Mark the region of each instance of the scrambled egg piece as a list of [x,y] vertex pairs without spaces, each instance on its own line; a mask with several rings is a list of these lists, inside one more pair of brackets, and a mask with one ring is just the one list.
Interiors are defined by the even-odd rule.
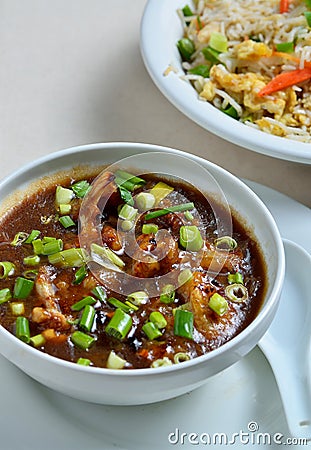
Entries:
[[[287,105],[288,98],[290,98],[293,103],[293,99],[288,92],[281,91],[276,93],[272,96],[266,97],[259,97],[257,94],[266,84],[263,76],[253,73],[234,74],[230,73],[221,65],[213,66],[210,72],[210,77],[216,88],[219,88],[224,90],[236,100],[239,94],[239,103],[246,108],[247,113],[254,113],[266,110],[275,116],[275,119],[281,119]],[[207,98],[209,93],[212,91],[208,85],[205,92],[205,85],[203,91],[204,92],[203,97]]]
[[259,43],[251,40],[247,40],[235,46],[233,54],[237,59],[242,60],[254,60],[258,59],[262,57],[269,57],[272,55],[272,51],[267,45],[263,43]]
[[283,137],[286,136],[287,132],[280,126],[277,124],[269,122],[267,119],[263,118],[258,120],[257,119],[256,123],[262,131],[268,132],[268,133],[279,136]]
[[203,98],[208,101],[212,101],[214,98],[216,94],[215,91],[216,87],[214,83],[210,80],[206,81],[208,82],[205,82],[203,89],[199,95]]

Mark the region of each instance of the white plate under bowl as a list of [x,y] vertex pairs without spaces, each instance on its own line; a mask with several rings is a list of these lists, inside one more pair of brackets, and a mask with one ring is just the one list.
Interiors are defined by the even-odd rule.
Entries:
[[[233,143],[259,153],[286,160],[307,164],[311,164],[311,144],[299,142],[293,140],[271,135],[250,127],[229,117],[207,102],[199,101],[197,93],[190,83],[183,80],[179,77],[184,74],[181,64],[180,56],[176,46],[177,41],[183,36],[183,30],[181,22],[176,10],[186,5],[187,0],[149,0],[145,8],[141,24],[141,51],[145,65],[151,77],[158,88],[178,109],[195,122],[207,130]],[[171,72],[165,77],[164,72],[170,64],[177,69],[178,73]]]

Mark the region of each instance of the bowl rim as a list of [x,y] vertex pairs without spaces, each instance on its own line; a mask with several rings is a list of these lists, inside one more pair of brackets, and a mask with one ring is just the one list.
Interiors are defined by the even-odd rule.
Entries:
[[[17,339],[13,334],[0,325],[0,334],[7,338],[22,351],[27,351],[37,359],[42,359],[52,364],[80,372],[86,372],[93,375],[100,374],[117,377],[132,377],[151,376],[155,374],[164,375],[172,371],[185,370],[212,359],[217,359],[223,352],[232,351],[244,340],[244,336],[252,333],[269,315],[271,309],[279,300],[285,273],[285,254],[282,239],[274,218],[264,203],[243,181],[220,166],[193,154],[181,150],[155,144],[118,141],[79,145],[56,151],[40,157],[32,161],[0,180],[0,195],[2,188],[41,165],[70,155],[92,151],[100,152],[118,148],[132,150],[138,149],[138,154],[150,151],[161,152],[167,152],[192,159],[198,163],[211,168],[222,175],[232,180],[250,196],[260,207],[268,219],[271,227],[271,231],[276,243],[277,253],[275,257],[278,261],[274,283],[268,300],[251,323],[237,335],[216,349],[181,364],[151,369],[147,368],[120,371],[106,368],[82,366],[70,361],[64,360],[42,352]],[[57,173],[57,169],[43,173],[42,177],[50,174]],[[18,185],[14,189],[18,190]],[[87,164],[93,161],[85,162]]]
[[[167,37],[174,27],[179,28],[181,34],[174,36],[175,42],[182,36],[182,27],[181,22],[176,11],[178,7],[184,6],[184,0],[171,0],[169,4],[164,0],[148,0],[145,6],[140,27],[140,47],[143,61],[150,76],[157,87],[168,100],[180,111],[203,128],[216,135],[245,149],[269,156],[290,161],[306,164],[311,164],[311,144],[280,137],[252,128],[227,116],[208,102],[199,101],[196,91],[188,81],[181,80],[180,76],[184,74],[176,45],[168,45]],[[171,64],[178,69],[178,74],[174,73],[164,76],[164,71]]]

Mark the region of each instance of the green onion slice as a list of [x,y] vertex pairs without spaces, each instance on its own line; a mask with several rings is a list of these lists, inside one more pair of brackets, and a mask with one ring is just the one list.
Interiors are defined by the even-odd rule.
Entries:
[[124,368],[126,364],[126,360],[125,360],[119,356],[112,350],[109,355],[107,360],[106,367],[106,368],[118,370]]
[[157,233],[159,228],[158,225],[149,223],[151,224],[143,224],[142,229],[142,233],[145,234],[155,234]]
[[228,303],[226,299],[224,297],[217,293],[214,293],[210,298],[208,304],[211,309],[217,314],[221,316],[222,315],[228,310]]
[[33,250],[36,255],[41,255],[43,252],[43,243],[41,239],[37,239],[32,241]]
[[87,266],[85,265],[83,266],[81,266],[75,273],[75,277],[73,283],[73,285],[77,285],[81,284],[81,282],[85,279],[88,274]]
[[150,322],[152,322],[157,328],[162,329],[166,327],[167,323],[166,319],[165,318],[161,312],[157,311],[153,311],[150,315],[149,318]]
[[217,249],[222,250],[234,250],[238,245],[236,241],[236,240],[229,236],[222,236],[214,241],[214,245],[215,245]]
[[150,367],[152,368],[156,368],[169,366],[173,365],[172,361],[167,357],[164,357],[164,358],[153,361]]
[[118,186],[118,187],[120,194],[121,199],[126,203],[132,206],[134,205],[134,200],[130,191],[126,189],[122,186]]
[[43,248],[42,253],[44,255],[50,255],[61,252],[63,248],[63,241],[60,239],[54,239],[43,244]]
[[202,49],[202,53],[206,60],[213,64],[217,64],[219,61],[219,52],[209,46]]
[[87,194],[91,187],[89,183],[85,180],[82,180],[77,182],[70,186],[72,190],[78,198],[82,198]]
[[89,358],[83,358],[81,357],[77,360],[77,364],[84,366],[90,366],[91,364],[91,360],[87,359]]
[[228,278],[228,283],[231,284],[237,283],[239,284],[243,284],[243,275],[239,272],[237,272],[233,274],[229,274],[227,278]]
[[192,74],[201,76],[205,78],[208,78],[210,73],[210,67],[204,64],[202,64],[190,69],[189,70],[188,72]]
[[78,311],[82,310],[85,306],[94,304],[98,301],[93,297],[91,296],[87,296],[85,297],[71,306],[71,310],[74,311]]
[[38,270],[36,269],[31,269],[24,271],[22,274],[23,277],[27,279],[35,280],[38,274]]
[[105,302],[107,298],[107,294],[103,286],[97,286],[92,290],[92,294],[94,294],[94,296],[102,302]]
[[6,302],[12,298],[12,296],[11,292],[9,288],[4,288],[0,290],[0,305]]
[[182,270],[178,276],[178,285],[181,286],[192,279],[193,275],[191,269],[184,269],[183,272]]
[[71,204],[60,204],[59,207],[59,213],[62,215],[67,215],[71,212],[72,206]]
[[127,300],[134,304],[134,305],[139,306],[147,303],[149,299],[148,294],[144,291],[137,291],[132,293],[127,296]]
[[119,308],[117,308],[113,316],[107,325],[105,329],[105,330],[107,334],[116,338],[120,340],[123,340],[126,336],[130,330],[132,326],[132,320],[131,316]]
[[155,198],[153,194],[149,192],[141,192],[136,196],[135,201],[137,208],[141,211],[146,211],[152,208],[155,204]]
[[118,299],[113,297],[109,297],[107,300],[108,303],[117,308],[118,308],[127,313],[132,312],[139,309],[138,308],[138,307],[130,302],[131,301],[122,302],[122,301]]
[[168,208],[156,210],[146,214],[144,218],[146,219],[144,220],[149,220],[155,218],[171,213],[176,212],[181,212],[189,210],[191,210],[195,207],[193,202],[189,202],[189,203],[182,204],[173,206]]
[[228,49],[228,41],[226,37],[226,36],[221,33],[217,32],[212,32],[210,38],[209,45],[212,49],[217,51],[221,53],[226,52]]
[[174,355],[174,363],[177,364],[184,362],[191,359],[188,353],[183,352],[179,352]]
[[41,232],[38,230],[32,230],[31,232],[25,241],[26,244],[32,243],[35,239],[37,239]]
[[185,337],[186,338],[193,339],[193,327],[194,317],[192,312],[185,310],[180,309],[176,309],[174,317],[174,334],[177,336]]
[[[125,264],[121,258],[115,254],[112,250],[107,247],[100,246],[97,244],[93,243],[92,245],[91,243],[91,248],[92,256],[96,262],[101,263],[104,265],[106,259],[106,262],[110,262],[115,270],[119,268],[124,268]],[[96,255],[100,257],[101,261],[100,262],[96,256]],[[109,263],[109,267],[111,268],[111,266]]]
[[59,221],[64,228],[68,228],[76,225],[75,223],[69,215],[64,215],[59,218]]
[[24,243],[27,239],[29,235],[28,233],[24,232],[18,232],[14,237],[10,244],[13,246],[18,246]]
[[48,256],[49,263],[54,265],[58,265],[61,267],[80,267],[85,265],[86,260],[87,256],[85,250],[81,248],[70,248],[72,249],[67,249],[60,252],[49,255]]
[[0,262],[0,280],[5,279],[13,275],[14,275],[16,268],[15,264],[11,262],[7,261],[2,261],[4,262]]
[[21,277],[17,277],[15,281],[15,283],[13,293],[13,297],[17,299],[23,299],[27,298],[30,294],[34,286],[34,281]]
[[15,333],[17,338],[26,343],[30,343],[30,333],[29,322],[27,318],[23,316],[19,316],[16,320],[15,327]]
[[120,219],[134,221],[137,215],[138,211],[137,209],[128,204],[124,204],[121,208],[118,215]]
[[74,196],[74,194],[72,190],[61,186],[57,186],[56,189],[55,198],[55,202],[57,206],[61,205],[62,204],[69,204],[72,199]]
[[228,298],[234,302],[243,302],[248,299],[248,290],[243,284],[237,283],[229,285],[225,288],[225,293]]
[[162,332],[159,329],[153,322],[149,321],[143,325],[142,329],[147,336],[149,340],[153,340],[158,338],[158,337],[162,336]]
[[238,119],[239,116],[237,111],[232,105],[228,105],[228,107],[220,110],[229,116],[235,119]]
[[38,334],[34,336],[33,335],[30,339],[30,343],[35,347],[38,348],[44,346],[46,340],[42,334]]
[[289,53],[293,53],[294,51],[294,42],[285,42],[277,44],[276,45],[276,50],[279,52]]
[[160,302],[162,303],[169,304],[174,302],[175,298],[175,289],[173,285],[172,285],[169,284],[164,286],[160,295]]
[[193,14],[193,13],[189,5],[188,4],[186,5],[182,8],[183,15],[186,17],[192,16]]
[[305,11],[304,14],[306,20],[309,27],[311,27],[311,11]]
[[196,252],[200,250],[202,248],[203,244],[203,240],[200,232],[197,226],[189,226],[185,225],[187,226],[181,226],[180,229],[180,243],[182,247],[189,251],[193,251]]
[[95,338],[81,331],[76,331],[72,333],[71,337],[71,341],[72,341],[74,345],[83,350],[86,350],[90,348],[95,341]]
[[23,259],[23,261],[24,265],[35,266],[39,264],[40,262],[40,257],[38,255],[34,255],[32,256],[28,256]]
[[86,305],[83,311],[79,324],[79,328],[86,332],[90,332],[93,326],[95,318],[95,311],[94,307],[89,304],[87,305]]

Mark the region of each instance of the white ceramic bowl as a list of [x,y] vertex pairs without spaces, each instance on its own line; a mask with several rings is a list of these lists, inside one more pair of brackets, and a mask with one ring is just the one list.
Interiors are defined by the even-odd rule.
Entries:
[[[155,369],[142,369],[119,371],[103,368],[85,367],[47,355],[22,342],[0,326],[0,352],[9,360],[29,375],[43,384],[60,392],[79,399],[105,404],[128,405],[149,403],[171,398],[190,391],[201,385],[210,377],[236,362],[254,347],[268,328],[276,312],[283,282],[285,263],[282,241],[274,220],[268,210],[258,197],[241,181],[223,169],[196,156],[168,148],[145,144],[127,143],[103,143],[72,148],[50,154],[29,164],[5,179],[0,184],[0,210],[7,196],[17,190],[27,191],[27,185],[44,175],[84,164],[98,165],[109,164],[131,155],[153,152],[169,153],[175,156],[185,156],[207,169],[221,187],[230,205],[244,218],[258,240],[261,244],[268,271],[269,284],[264,303],[258,315],[252,323],[236,337],[219,348],[205,355],[178,365]],[[204,191],[204,179],[198,187]]]
[[[187,0],[148,0],[141,23],[141,51],[145,65],[152,79],[160,90],[178,109],[195,122],[207,130],[233,143],[254,151],[274,157],[306,164],[311,164],[311,144],[274,136],[252,128],[229,117],[207,102],[199,101],[197,93],[190,83],[181,79],[180,75],[184,74],[179,53],[176,46],[177,41],[182,37],[183,33],[181,21],[176,11],[179,8],[185,6]],[[178,73],[171,72],[168,76],[164,76],[164,72],[170,64],[177,69]]]

